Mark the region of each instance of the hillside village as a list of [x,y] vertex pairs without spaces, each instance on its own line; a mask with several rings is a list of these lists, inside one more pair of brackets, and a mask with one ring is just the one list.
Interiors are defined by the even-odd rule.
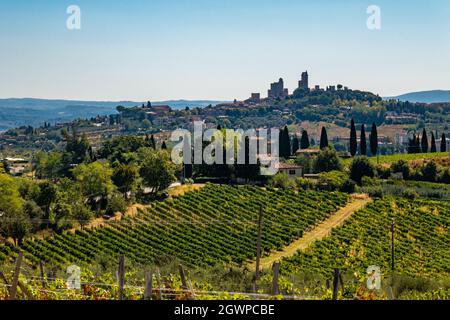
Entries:
[[[450,104],[438,104],[432,105],[393,101],[384,101],[378,96],[371,93],[350,89],[340,84],[327,86],[323,89],[319,85],[309,86],[309,76],[306,70],[301,75],[297,88],[291,93],[285,86],[282,78],[271,84],[264,99],[260,93],[251,93],[250,98],[243,101],[235,100],[231,103],[223,103],[203,108],[187,108],[180,110],[173,110],[169,105],[154,105],[150,102],[134,107],[117,106],[117,113],[106,116],[99,116],[88,119],[78,119],[64,123],[45,123],[36,129],[30,126],[9,130],[0,134],[0,157],[16,168],[17,173],[26,172],[31,162],[30,153],[39,150],[48,151],[61,148],[64,143],[61,130],[75,130],[80,134],[85,135],[94,149],[98,148],[104,141],[123,135],[140,136],[153,135],[159,143],[168,139],[171,131],[181,127],[192,131],[193,121],[203,121],[205,128],[221,127],[238,129],[278,127],[288,126],[291,138],[300,137],[304,129],[308,131],[312,146],[319,143],[322,125],[327,128],[329,140],[344,157],[348,152],[349,137],[347,130],[351,118],[355,118],[357,123],[377,123],[380,154],[388,154],[407,152],[407,146],[413,132],[419,131],[426,126],[428,130],[435,130],[436,142],[440,147],[441,132],[448,133],[448,121],[442,121],[450,117]],[[10,161],[16,157],[20,160]]]

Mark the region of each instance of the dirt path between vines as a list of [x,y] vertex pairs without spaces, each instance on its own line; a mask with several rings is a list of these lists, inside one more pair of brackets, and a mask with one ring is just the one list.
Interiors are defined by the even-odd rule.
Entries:
[[[273,252],[268,256],[262,257],[260,263],[262,269],[267,269],[272,267],[273,263],[287,257],[293,256],[298,250],[302,251],[306,249],[317,240],[321,240],[329,235],[332,229],[339,226],[355,212],[364,207],[373,200],[365,194],[357,194],[352,196],[352,198],[348,204],[337,211],[331,216],[306,233],[300,238],[294,241],[280,251]],[[249,266],[250,270],[256,269],[256,261],[252,261]]]

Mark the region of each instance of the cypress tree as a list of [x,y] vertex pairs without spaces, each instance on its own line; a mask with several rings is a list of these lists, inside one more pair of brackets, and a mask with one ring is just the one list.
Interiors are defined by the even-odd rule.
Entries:
[[365,127],[363,123],[361,129],[360,146],[360,154],[363,155],[367,155],[367,145],[366,140]]
[[353,118],[351,121],[350,141],[350,153],[353,158],[356,154],[357,150],[357,137],[355,125]]
[[299,150],[300,146],[299,145],[299,140],[296,134],[293,139],[292,148],[292,154],[295,155],[297,150]]
[[446,138],[445,133],[442,133],[441,139],[440,152],[446,152]]
[[378,149],[378,137],[376,125],[374,122],[372,125],[370,137],[370,149],[373,156],[377,155]]
[[421,152],[423,153],[427,153],[428,151],[428,141],[427,134],[425,128],[423,128],[421,143]]
[[292,153],[291,150],[291,143],[289,133],[288,127],[286,126],[285,125],[284,132],[284,136],[286,149],[285,153],[286,152],[287,157],[290,157]]
[[284,143],[284,130],[282,129],[280,129],[279,134],[279,157],[284,158],[285,156],[284,152],[285,148]]
[[437,152],[435,137],[433,131],[431,134],[431,145],[430,152],[433,153]]
[[409,154],[411,154],[415,153],[415,149],[416,137],[414,133],[412,139],[408,139],[408,148],[407,150]]
[[421,146],[420,137],[418,134],[416,138],[415,149],[415,153],[421,153]]
[[300,144],[300,148],[302,149],[306,149],[310,147],[310,142],[307,131],[303,129]]
[[290,157],[291,153],[291,147],[288,127],[286,125],[282,131],[282,135],[281,137],[282,141],[282,145],[283,155],[282,157],[286,158]]
[[156,144],[155,139],[153,133],[150,138],[150,144],[151,148],[156,149]]
[[325,128],[326,127],[322,127],[320,141],[320,149],[324,149],[328,147],[328,141],[327,132]]

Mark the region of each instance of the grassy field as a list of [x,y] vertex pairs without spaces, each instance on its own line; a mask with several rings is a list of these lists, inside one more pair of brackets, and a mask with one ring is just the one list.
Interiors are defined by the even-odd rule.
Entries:
[[[407,154],[383,155],[376,157],[369,157],[370,161],[374,164],[380,163],[381,164],[391,164],[400,160],[404,160],[410,162],[429,160],[433,159],[439,162],[445,160],[450,159],[450,152],[429,153]],[[343,161],[345,165],[349,165],[353,159],[350,158]]]

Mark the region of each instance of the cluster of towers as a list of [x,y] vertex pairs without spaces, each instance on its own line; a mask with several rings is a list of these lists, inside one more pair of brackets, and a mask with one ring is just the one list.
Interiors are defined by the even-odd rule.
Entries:
[[[268,98],[272,98],[274,99],[279,98],[283,98],[288,97],[289,93],[288,89],[284,87],[284,82],[281,77],[278,82],[271,83],[270,88],[268,91]],[[298,87],[304,89],[309,90],[309,85],[308,72],[306,71],[301,73],[301,79],[298,83]],[[260,93],[252,93],[250,98],[244,101],[247,103],[260,103],[261,99]],[[317,85],[315,89],[319,89]]]
[[[289,93],[287,88],[284,88],[284,83],[282,78],[280,78],[278,82],[271,83],[270,89],[268,91],[268,97],[271,98],[282,98],[287,97]],[[308,75],[307,71],[306,71],[301,74],[301,79],[298,83],[298,87],[301,88],[307,89],[309,88]]]

